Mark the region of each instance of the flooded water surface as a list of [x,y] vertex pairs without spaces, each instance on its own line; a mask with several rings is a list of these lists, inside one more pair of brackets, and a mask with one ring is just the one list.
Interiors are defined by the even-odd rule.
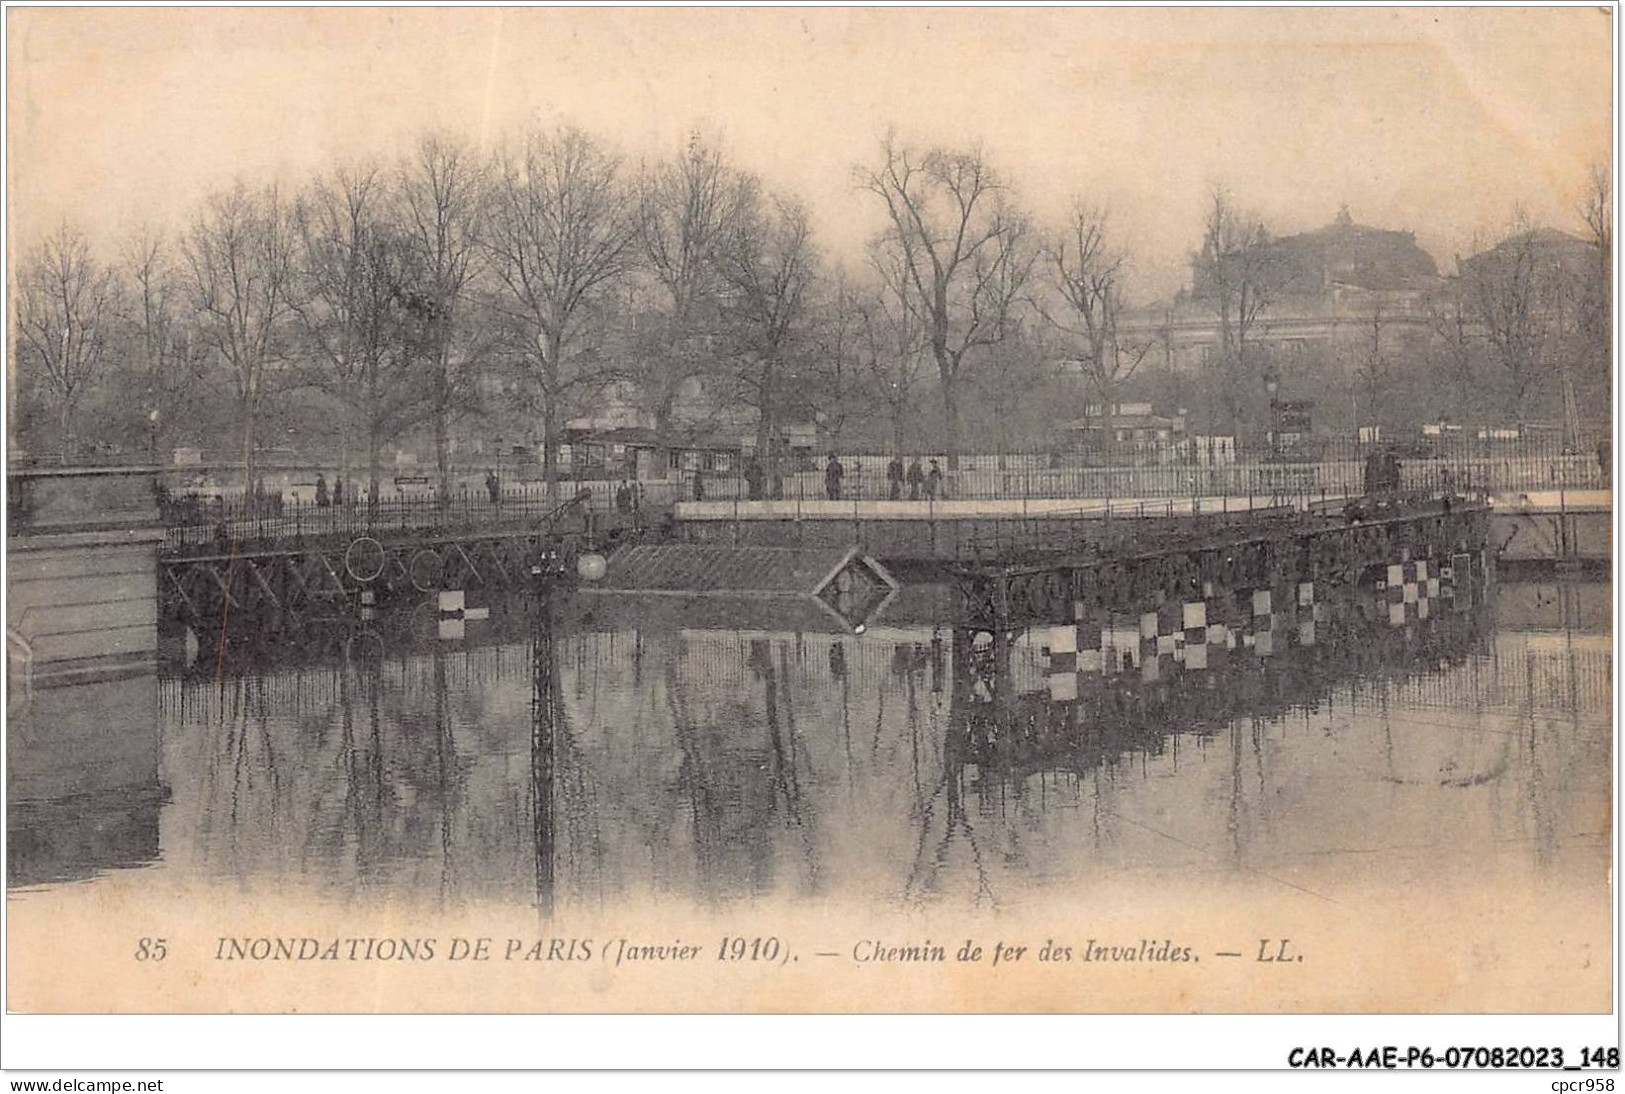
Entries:
[[1048,630],[1021,635],[995,657],[986,637],[958,628],[945,590],[914,587],[863,635],[770,608],[581,594],[503,605],[449,634],[432,617],[311,633],[306,644],[263,649],[178,638],[159,676],[13,696],[10,878],[15,887],[95,886],[111,874],[137,868],[269,896],[292,886],[356,905],[390,897],[448,907],[489,901],[585,912],[656,900],[721,911],[788,899],[891,908],[1003,909],[1120,884],[1240,883],[1314,899],[1346,901],[1374,878],[1393,885],[1458,877],[1483,886],[1606,876],[1609,853],[1609,589],[1603,584],[1502,582],[1480,598],[1395,624],[1384,614],[1280,634],[1272,649],[1218,640],[1211,655],[1127,657],[1111,671],[1084,668]]

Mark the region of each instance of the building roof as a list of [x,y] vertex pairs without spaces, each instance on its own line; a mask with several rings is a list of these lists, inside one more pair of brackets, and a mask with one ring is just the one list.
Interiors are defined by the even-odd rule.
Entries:
[[[1281,295],[1318,296],[1339,285],[1382,291],[1429,288],[1441,281],[1436,261],[1416,243],[1414,233],[1368,226],[1355,222],[1346,205],[1341,208],[1332,222],[1320,228],[1272,240],[1267,246],[1274,276],[1282,284]],[[1191,295],[1200,299],[1212,295],[1202,255],[1194,259]]]
[[656,448],[663,447],[675,450],[705,450],[738,451],[743,443],[739,436],[729,434],[677,432],[663,443],[656,430],[638,426],[624,426],[607,429],[591,429],[571,428],[566,431],[568,443],[579,445],[615,445]]
[[658,435],[654,430],[636,426],[623,426],[607,429],[571,429],[567,431],[575,437],[575,443],[581,443],[647,445],[651,446],[658,444]]
[[1153,414],[1117,414],[1108,418],[1098,415],[1082,417],[1065,423],[1060,427],[1067,431],[1091,430],[1109,427],[1148,428],[1181,428],[1186,424],[1184,419],[1161,416]]
[[1459,261],[1458,265],[1463,272],[1471,270],[1474,266],[1514,259],[1521,254],[1526,254],[1538,264],[1549,264],[1561,267],[1571,272],[1589,270],[1596,254],[1590,242],[1558,229],[1542,227],[1505,237],[1491,247]]
[[1286,292],[1313,295],[1335,284],[1351,285],[1366,289],[1387,290],[1421,287],[1439,281],[1439,272],[1435,260],[1415,242],[1414,233],[1362,225],[1354,221],[1346,205],[1342,207],[1333,222],[1325,227],[1276,240],[1275,247],[1292,268]]

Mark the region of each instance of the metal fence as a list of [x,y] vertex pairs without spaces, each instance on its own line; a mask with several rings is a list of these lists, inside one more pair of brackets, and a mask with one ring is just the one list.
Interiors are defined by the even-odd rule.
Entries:
[[374,502],[358,498],[335,504],[319,504],[275,494],[200,497],[181,494],[160,498],[160,512],[166,531],[165,552],[184,555],[269,548],[305,541],[347,541],[363,535],[375,536],[416,531],[444,534],[538,527],[574,507],[594,513],[620,512],[628,523],[640,523],[670,505],[672,486],[664,483],[642,483],[618,498],[621,483],[597,482],[560,482],[557,496],[550,496],[544,485],[506,486],[493,498],[487,491],[457,490],[443,500],[430,491],[387,493]]
[[832,480],[818,461],[782,470],[776,483],[738,459],[725,470],[675,470],[663,481],[564,480],[554,501],[542,483],[503,483],[495,500],[483,489],[460,486],[442,502],[427,483],[384,491],[375,502],[348,494],[343,504],[326,506],[285,494],[169,494],[161,502],[170,551],[191,553],[222,544],[269,544],[292,539],[335,538],[413,529],[448,531],[531,525],[551,515],[557,503],[585,491],[585,507],[596,512],[638,512],[640,521],[680,500],[821,499],[857,500],[1066,499],[1117,505],[1173,499],[1236,499],[1205,503],[1204,510],[1308,503],[1369,493],[1383,456],[1393,458],[1382,489],[1412,491],[1520,491],[1606,489],[1612,482],[1607,438],[1595,437],[1566,448],[1556,437],[1544,436],[1386,446],[1335,437],[1277,448],[1255,443],[1214,456],[1165,446],[1119,444],[1094,452],[1038,450],[961,456],[955,469],[944,454],[905,457],[900,480],[886,453],[839,454],[840,476]]
[[[1372,485],[1373,459],[1390,453],[1397,464],[1397,482],[1388,486],[1404,490],[1529,490],[1606,488],[1611,484],[1610,453],[1605,439],[1566,448],[1554,438],[1540,437],[1495,442],[1386,446],[1333,437],[1279,449],[1257,446],[1192,460],[1186,451],[1163,446],[1118,445],[1101,452],[1031,451],[961,456],[955,469],[945,454],[921,456],[917,477],[914,460],[905,457],[900,480],[888,454],[839,454],[840,476],[832,479],[824,463],[783,473],[777,485],[737,467],[728,473],[682,471],[677,493],[684,499],[782,498],[787,500],[1066,499],[1337,497],[1367,493]],[[939,475],[933,483],[932,460]]]

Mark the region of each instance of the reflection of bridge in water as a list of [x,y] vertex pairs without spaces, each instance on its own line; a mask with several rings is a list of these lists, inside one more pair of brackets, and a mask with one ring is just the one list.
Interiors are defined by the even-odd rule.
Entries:
[[[957,890],[983,902],[1005,899],[1046,875],[1167,859],[1166,822],[1125,820],[1129,796],[1156,792],[1209,827],[1211,868],[1248,869],[1287,841],[1279,788],[1310,780],[1375,780],[1371,795],[1472,793],[1514,782],[1534,794],[1519,733],[1572,709],[1576,726],[1607,717],[1607,648],[1490,633],[1493,606],[1464,595],[1446,609],[1394,625],[1379,590],[1368,589],[1369,608],[1323,609],[1313,644],[1297,633],[1263,654],[1243,643],[1198,671],[1173,661],[1147,680],[1147,661],[1082,681],[1075,699],[1052,688],[1057,654],[1047,631],[1009,643],[1002,682],[988,641],[952,627],[890,627],[862,636],[752,628],[736,617],[714,630],[697,607],[631,625],[592,597],[512,606],[454,642],[401,631],[361,644],[336,639],[303,657],[283,648],[281,665],[200,654],[197,666],[161,681],[166,763],[176,798],[165,817],[164,857],[173,869],[358,892],[401,889],[445,901],[494,896],[573,906],[676,894],[710,905],[773,894],[813,897],[853,887],[919,901]],[[1548,797],[1591,744],[1586,732],[1539,733]],[[1277,754],[1351,737],[1339,746],[1364,757],[1352,773]],[[1285,736],[1298,721],[1321,729],[1305,742]]]
[[[384,604],[334,594],[334,610],[296,611],[272,643],[260,640],[271,626],[206,627],[222,644],[183,637],[162,680],[147,675],[12,697],[8,875],[20,883],[49,884],[139,863],[201,881],[315,889],[341,899],[385,894],[450,902],[487,898],[576,906],[675,896],[710,906],[766,896],[1017,899],[1039,887],[1146,869],[1280,872],[1297,855],[1334,861],[1351,847],[1405,873],[1389,852],[1422,833],[1451,847],[1416,866],[1479,865],[1515,844],[1544,865],[1607,829],[1607,639],[1495,634],[1478,513],[1422,511],[1396,524],[1313,519],[1278,537],[1211,541],[1130,555],[1127,544],[1052,563],[1001,566],[971,577],[959,609],[929,614],[940,626],[873,625],[861,638],[831,624],[717,602],[582,596],[540,601],[523,588],[472,606],[478,582],[397,556]],[[261,608],[344,558],[282,563],[282,586],[248,569],[193,579],[219,601],[187,619],[214,620],[238,592]],[[365,576],[390,558],[350,559]],[[420,590],[463,584],[449,602]],[[492,559],[458,546],[482,572]]]

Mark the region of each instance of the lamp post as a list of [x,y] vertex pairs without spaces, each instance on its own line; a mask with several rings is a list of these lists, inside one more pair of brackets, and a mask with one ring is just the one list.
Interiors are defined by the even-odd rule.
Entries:
[[149,389],[148,398],[147,430],[148,434],[147,443],[149,463],[157,463],[157,449],[161,418],[161,413],[151,389]]
[[1279,378],[1272,368],[1265,375],[1264,386],[1270,398],[1271,425],[1270,436],[1272,458],[1279,459],[1281,453],[1280,446],[1280,402],[1278,398]]

